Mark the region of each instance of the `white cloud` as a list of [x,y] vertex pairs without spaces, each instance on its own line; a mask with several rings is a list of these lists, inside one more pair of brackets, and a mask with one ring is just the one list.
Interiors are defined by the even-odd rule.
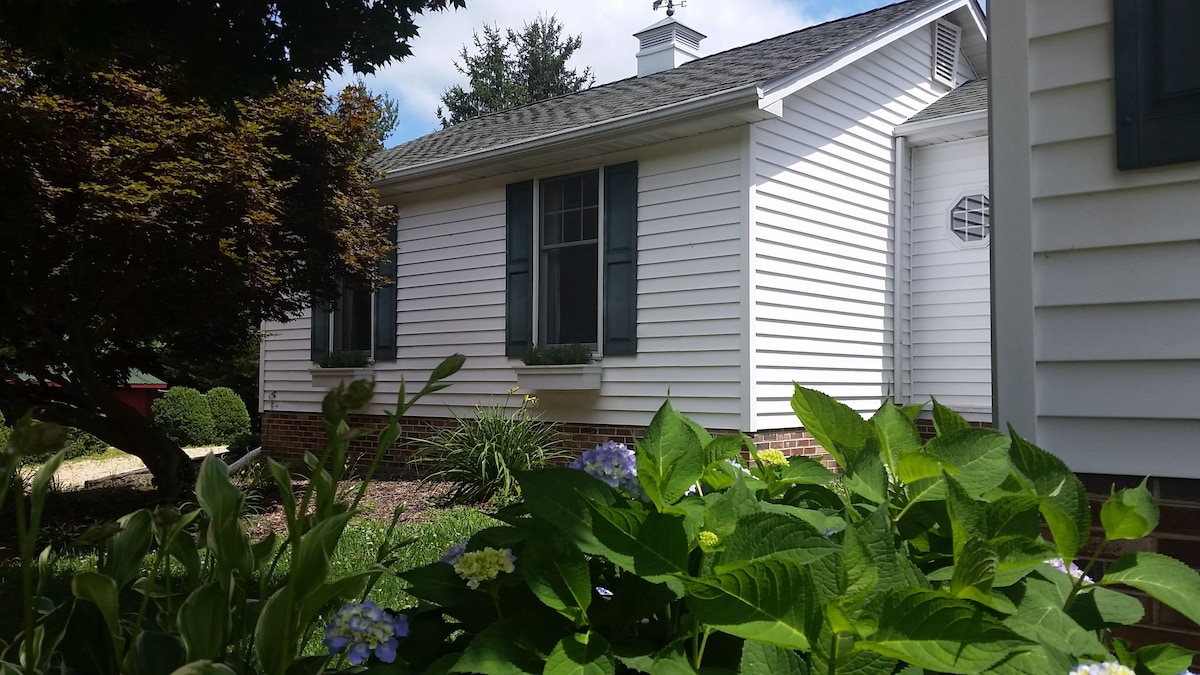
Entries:
[[[365,78],[372,91],[387,93],[401,105],[401,126],[388,141],[390,145],[439,129],[435,113],[442,92],[454,83],[465,84],[466,80],[452,65],[463,45],[471,41],[472,31],[492,23],[502,29],[519,27],[541,14],[556,13],[567,34],[582,34],[583,44],[568,65],[574,68],[592,67],[598,85],[635,75],[637,42],[632,35],[666,16],[663,10],[651,11],[651,0],[628,0],[570,1],[552,5],[543,0],[468,0],[466,10],[429,13],[418,20],[421,35],[412,42],[413,56],[380,69],[375,75]],[[752,3],[721,0],[692,0],[676,12],[676,19],[708,36],[700,45],[704,56],[793,31],[828,18],[828,9],[806,12],[797,0],[756,0]],[[355,78],[345,75],[330,82],[331,90]]]

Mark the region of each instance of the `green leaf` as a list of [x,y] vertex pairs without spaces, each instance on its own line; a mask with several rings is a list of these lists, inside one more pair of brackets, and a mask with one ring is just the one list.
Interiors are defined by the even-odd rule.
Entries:
[[901,412],[911,421],[915,422],[927,404],[907,404],[900,407]]
[[742,450],[749,443],[752,447],[752,443],[743,433],[722,435],[714,438],[704,446],[705,460],[709,465],[729,459],[740,457]]
[[1110,495],[1102,507],[1100,517],[1105,533],[1107,540],[1130,540],[1143,538],[1152,532],[1159,522],[1159,511],[1150,492],[1146,487],[1146,478],[1138,487],[1123,489]]
[[330,568],[330,560],[344,529],[352,514],[347,512],[330,516],[319,522],[310,530],[301,537],[296,551],[294,551],[289,576],[288,586],[294,599],[299,601],[326,581]]
[[699,480],[707,464],[704,453],[702,441],[685,418],[671,407],[667,400],[655,415],[642,440],[636,443],[637,476],[647,494],[659,509],[676,502]]
[[793,456],[788,459],[788,466],[782,472],[775,484],[824,485],[834,478],[835,474],[824,467],[821,462],[810,457],[798,456]]
[[152,538],[151,515],[148,510],[143,509],[122,517],[118,522],[122,529],[106,543],[107,553],[100,571],[113,579],[118,587],[123,587],[138,574],[144,557],[148,551]]
[[734,476],[732,487],[723,492],[708,494],[703,497],[705,508],[704,525],[706,529],[715,533],[722,539],[732,534],[739,521],[746,516],[760,512],[763,504],[747,486],[743,475]]
[[941,470],[954,477],[970,496],[979,497],[997,487],[1009,477],[1012,468],[1009,456],[1010,439],[991,429],[970,428],[932,439],[921,452],[938,461],[939,469],[937,475],[901,476],[902,480],[907,483],[920,479],[940,477]]
[[[670,580],[673,585],[677,585],[673,577],[659,576],[684,571],[686,567],[687,543],[682,517],[656,513],[652,519],[641,504],[624,498],[618,499],[616,492],[603,483],[581,471],[563,468],[518,473],[527,508],[536,517],[551,523],[563,533],[584,553],[603,556],[625,569],[659,581]],[[650,535],[642,536],[641,529],[646,522],[650,522],[654,539]]]
[[230,628],[230,611],[227,592],[216,582],[209,582],[193,590],[179,608],[177,616],[177,626],[185,648],[188,661],[215,659],[220,655],[228,640]]
[[986,670],[1003,659],[1031,648],[1032,643],[1002,625],[981,608],[934,591],[905,589],[893,592],[884,601],[880,612],[878,629],[871,639],[859,641],[854,649],[868,650],[905,661],[932,671],[973,675]]
[[810,646],[806,636],[804,611],[814,598],[805,579],[804,565],[785,559],[764,559],[733,566],[723,573],[699,578],[684,578],[687,603],[699,622],[738,637],[757,640],[787,648],[805,650]]
[[1059,459],[1024,440],[1010,427],[1012,442],[1010,453],[1013,465],[1024,487],[1031,493],[1043,497],[1039,508],[1048,525],[1061,558],[1065,560],[1074,560],[1090,534],[1091,516],[1085,488],[1074,473]]
[[254,633],[255,650],[264,675],[282,675],[295,656],[296,628],[293,623],[293,605],[288,588],[284,586],[271,595],[260,612]]
[[1145,611],[1141,601],[1123,592],[1098,586],[1086,584],[1069,607],[1068,614],[1086,629],[1098,631],[1120,626],[1137,624],[1143,618]]
[[228,666],[222,663],[215,663],[206,661],[198,661],[186,664],[171,672],[171,675],[238,675],[235,671]]
[[585,621],[593,591],[587,560],[579,550],[559,539],[531,539],[523,548],[522,559],[523,578],[536,597],[545,604],[578,625]]
[[[479,673],[487,675],[502,675],[539,674],[543,672],[544,661],[528,643],[527,634],[531,626],[525,617],[518,616],[494,623],[475,637],[450,671],[454,673]],[[552,637],[555,631],[542,630]]]
[[849,464],[842,464],[846,469],[842,482],[855,494],[875,504],[882,504],[888,499],[888,476],[878,449],[878,441],[871,437],[864,441],[864,445]]
[[93,604],[99,610],[110,635],[110,639],[116,653],[121,654],[124,641],[118,615],[119,611],[118,586],[111,577],[95,572],[85,571],[75,574],[71,581],[72,594],[79,599]]
[[138,635],[127,655],[125,671],[131,675],[168,675],[184,665],[186,661],[183,647],[176,636],[158,631],[144,631]]
[[772,557],[784,557],[803,565],[817,559],[837,552],[838,546],[808,524],[796,518],[776,513],[757,513],[742,518],[733,532],[721,539],[722,548],[713,557],[715,570],[719,572],[726,568],[750,561]]
[[243,578],[249,578],[254,568],[254,556],[240,517],[244,502],[244,494],[229,481],[227,464],[210,454],[202,461],[196,484],[197,500],[209,518],[206,534],[206,545],[215,559],[222,578],[229,580],[235,571]]
[[595,633],[571,634],[561,639],[546,660],[544,671],[544,675],[614,675],[616,668],[615,658],[606,640],[600,635]]
[[1189,670],[1196,652],[1172,644],[1164,643],[1163,644],[1147,645],[1136,650],[1135,655],[1138,664],[1143,668],[1157,674],[1175,675]]
[[1194,623],[1200,623],[1200,574],[1181,562],[1170,557],[1155,553],[1133,553],[1123,556],[1110,565],[1100,582],[1104,585],[1124,584],[1138,589],[1183,614]]
[[936,399],[932,399],[933,410],[932,417],[937,436],[947,435],[959,431],[971,428],[970,424],[956,412],[940,404]]
[[790,405],[804,427],[843,468],[847,467],[848,459],[862,449],[871,433],[869,426],[859,413],[821,392],[803,387],[796,384]]
[[980,536],[970,536],[960,552],[956,552],[954,572],[951,581],[951,593],[957,597],[974,600],[990,606],[992,602],[991,594],[997,567],[997,555]]
[[289,532],[293,532],[296,521],[296,500],[293,492],[290,472],[284,465],[268,457],[267,464],[268,470],[275,484],[280,492],[280,502],[285,511]]
[[738,675],[808,675],[809,671],[805,663],[795,651],[751,640],[747,640],[744,644],[738,671]]
[[920,435],[914,423],[889,401],[885,401],[871,419],[885,463],[895,472],[897,458],[903,454],[920,450],[922,446]]
[[372,575],[386,571],[379,567],[371,567],[333,581],[327,582],[308,593],[299,604],[299,609],[297,615],[298,625],[305,625],[315,618],[323,607],[336,599],[345,598],[360,597],[367,582]]
[[1025,638],[1048,645],[1059,651],[1084,657],[1098,658],[1106,652],[1095,631],[1087,630],[1064,612],[1063,607],[1070,592],[1070,586],[1062,579],[1067,576],[1055,570],[1045,570],[1058,576],[1047,577],[1040,574],[1030,574],[1022,586],[1010,588],[1005,591],[1016,603],[1017,611],[1004,620],[1005,625]]

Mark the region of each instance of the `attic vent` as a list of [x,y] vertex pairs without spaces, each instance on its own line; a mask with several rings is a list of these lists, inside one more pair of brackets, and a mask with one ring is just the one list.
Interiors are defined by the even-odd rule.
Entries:
[[960,50],[961,28],[954,24],[944,20],[940,20],[934,23],[932,78],[936,81],[952,87],[955,85],[958,55]]

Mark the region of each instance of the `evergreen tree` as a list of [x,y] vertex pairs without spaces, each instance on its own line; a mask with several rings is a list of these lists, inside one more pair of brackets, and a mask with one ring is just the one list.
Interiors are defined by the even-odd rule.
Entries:
[[520,32],[509,28],[502,34],[497,26],[484,26],[482,36],[477,32],[472,35],[476,53],[470,53],[465,44],[460,52],[461,61],[454,62],[456,69],[469,78],[468,88],[455,84],[443,93],[437,115],[444,128],[468,119],[575,92],[592,85],[595,79],[590,68],[568,69],[565,64],[582,45],[581,35],[563,37],[563,27],[556,16],[540,17],[525,25]]

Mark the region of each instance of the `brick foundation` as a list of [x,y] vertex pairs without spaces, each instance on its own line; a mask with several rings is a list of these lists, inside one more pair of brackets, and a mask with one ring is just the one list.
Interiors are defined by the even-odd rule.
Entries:
[[[262,444],[267,453],[275,459],[297,465],[306,451],[319,455],[325,438],[321,416],[315,413],[264,412],[262,416]],[[561,423],[558,427],[563,439],[560,447],[574,453],[580,453],[608,440],[630,444],[645,435],[646,428],[641,426],[594,425],[575,423]],[[381,470],[390,473],[408,473],[413,470],[410,459],[415,448],[413,441],[431,436],[439,430],[456,424],[452,418],[405,418],[402,423],[400,440],[380,463]],[[801,428],[750,433],[757,449],[778,449],[786,455],[799,455],[819,458],[832,469],[835,464],[812,436]],[[351,427],[364,429],[365,433],[351,444],[352,455],[372,455],[379,432],[386,424],[382,416],[353,414],[349,416],[348,423]],[[728,434],[731,430],[709,430],[713,435]]]
[[[1200,569],[1200,480],[1150,477],[1147,485],[1159,506],[1160,518],[1159,529],[1144,539],[1111,543],[1102,554],[1091,575],[1099,579],[1108,564],[1124,554],[1134,552],[1156,552],[1176,558],[1194,569]],[[1187,619],[1172,609],[1125,587],[1120,587],[1143,601],[1147,613],[1139,626],[1117,629],[1116,634],[1129,639],[1137,646],[1166,642],[1171,642],[1192,650],[1200,650],[1200,630]],[[1079,474],[1087,490],[1093,517],[1092,538],[1079,557],[1089,559],[1102,539],[1102,531],[1099,521],[1101,506],[1109,496],[1112,485],[1119,489],[1138,486],[1143,478],[1092,474]]]

